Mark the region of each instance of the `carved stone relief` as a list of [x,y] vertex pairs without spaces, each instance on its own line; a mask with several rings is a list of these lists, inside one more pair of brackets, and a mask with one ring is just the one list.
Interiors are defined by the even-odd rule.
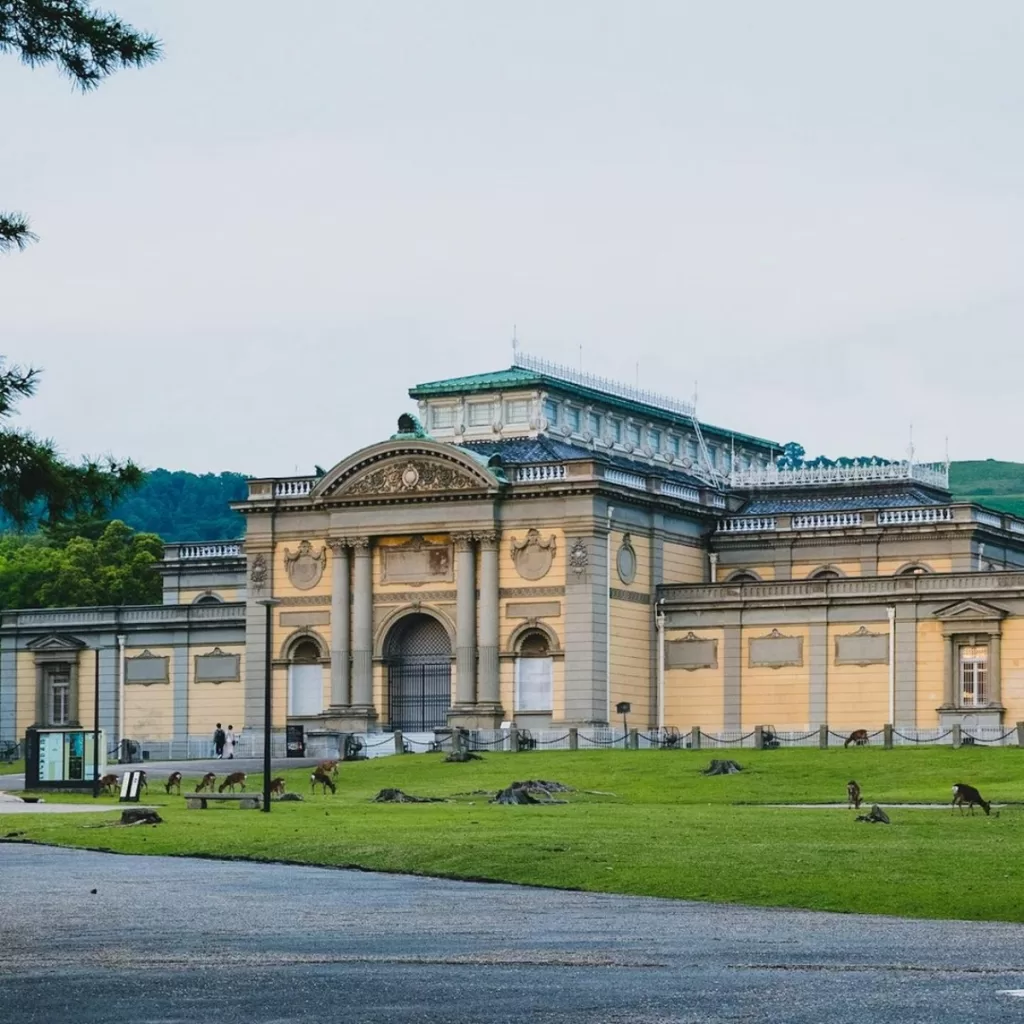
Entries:
[[851,634],[836,636],[835,664],[865,666],[873,664],[887,664],[889,659],[889,633],[875,633],[868,630],[865,626],[861,626],[857,631]]
[[223,652],[219,647],[209,653],[195,656],[194,661],[194,679],[197,684],[207,682],[214,683],[236,681],[240,678],[240,655]]
[[665,659],[666,668],[679,668],[689,671],[693,671],[703,668],[717,668],[717,640],[699,637],[691,631],[681,639],[666,642]]
[[637,557],[631,542],[630,533],[625,533],[616,556],[616,566],[618,575],[623,584],[629,586],[635,581],[637,570]]
[[777,668],[803,665],[803,637],[783,635],[779,630],[774,629],[765,636],[751,639],[749,643],[749,666]]
[[262,593],[266,585],[268,576],[268,569],[265,554],[259,553],[254,556],[251,565],[249,579],[250,585],[254,594]]
[[545,541],[541,539],[540,531],[531,527],[524,540],[520,541],[513,537],[510,543],[511,555],[517,571],[522,578],[533,581],[543,578],[551,568],[556,549],[556,538],[553,534]]
[[581,579],[586,573],[589,563],[589,556],[587,546],[585,542],[582,538],[576,538],[571,547],[569,553],[569,565],[572,572],[577,579]]
[[447,542],[433,543],[417,536],[400,545],[383,545],[380,549],[382,553],[382,583],[422,584],[453,580],[452,546]]
[[153,655],[149,650],[144,650],[139,656],[125,658],[125,683],[140,683],[145,685],[169,682],[169,657]]
[[298,590],[306,590],[311,589],[319,583],[326,566],[326,546],[321,547],[319,554],[314,554],[311,542],[302,539],[294,556],[286,547],[284,554],[285,568],[290,581]]
[[459,468],[430,460],[408,460],[391,462],[376,469],[371,470],[343,488],[346,495],[393,495],[421,491],[462,491],[482,488],[481,484]]

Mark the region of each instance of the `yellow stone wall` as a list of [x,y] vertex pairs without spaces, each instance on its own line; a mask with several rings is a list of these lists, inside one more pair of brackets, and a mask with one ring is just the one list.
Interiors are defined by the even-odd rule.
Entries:
[[150,739],[170,739],[173,734],[173,683],[175,672],[175,658],[185,656],[185,649],[169,647],[125,647],[125,659],[139,656],[146,650],[155,657],[166,657],[168,661],[168,682],[147,684],[135,683],[124,683],[125,710],[124,717],[125,735]]
[[[225,729],[233,723],[238,731],[244,722],[244,685],[246,661],[244,644],[195,645],[188,650],[188,731],[193,735],[213,734],[216,723],[220,721]],[[195,683],[195,657],[212,653],[218,645],[223,654],[240,654],[240,680],[215,683]],[[274,723],[281,726],[285,724],[283,706],[275,696],[275,708]],[[182,649],[181,653],[184,657],[186,652]]]
[[[621,701],[629,701],[635,725],[647,727],[656,716],[651,697],[651,640],[653,629],[652,605],[613,597],[610,602],[610,654],[612,715],[614,716],[614,705]],[[631,584],[623,583],[617,572],[617,555],[624,538],[623,531],[613,531],[611,539],[611,585],[613,589],[632,594],[651,596],[651,550],[649,537],[630,533],[630,542],[636,557],[636,576]]]
[[864,666],[835,664],[837,637],[854,633],[862,626],[870,632],[888,632],[888,626],[873,622],[859,623],[829,624],[827,649],[826,720],[829,726],[837,731],[850,731],[860,728],[876,728],[888,720],[888,686],[889,670],[887,664],[873,664]]
[[861,575],[861,564],[859,560],[831,561],[818,561],[794,561],[791,570],[792,579],[805,579],[815,572],[826,567],[837,570],[845,576],[855,577]]
[[921,564],[926,566],[936,573],[945,573],[952,572],[952,558],[948,555],[935,555],[937,556],[886,558],[880,558],[878,564],[878,576],[892,575],[909,564]]
[[36,676],[35,656],[31,651],[20,651],[17,655],[16,723],[17,735],[23,737],[26,729],[32,725],[35,720]]
[[774,725],[778,730],[806,729],[809,717],[809,630],[808,626],[787,624],[779,629],[786,637],[803,637],[803,662],[802,666],[768,667],[751,667],[749,663],[750,641],[770,633],[771,627],[743,627],[741,635],[742,666],[741,685],[741,720],[743,729],[748,730],[757,725]]
[[[923,728],[936,726],[940,723],[937,709],[943,700],[944,643],[941,621],[918,621],[916,631],[916,726]],[[887,710],[881,721],[887,721],[888,714]]]
[[[90,728],[94,722],[95,706],[95,672],[96,652],[92,649],[84,649],[79,653],[78,668],[78,719],[83,727]],[[31,685],[35,685],[34,669],[31,678]]]
[[745,565],[730,565],[724,566],[720,564],[716,567],[716,582],[721,583],[727,582],[732,576],[740,572],[747,571],[756,574],[762,582],[775,580],[775,565],[767,564],[752,563]]
[[700,548],[666,541],[663,545],[663,583],[702,583],[705,578],[705,567],[708,562],[707,552]]
[[230,587],[223,586],[215,588],[200,588],[184,589],[179,591],[178,604],[192,604],[199,598],[209,594],[216,597],[225,602],[233,602],[241,600],[244,588],[240,587]]
[[[664,706],[666,725],[684,729],[697,725],[710,731],[721,729],[724,719],[724,629],[700,629],[692,631],[701,638],[717,641],[717,667],[691,670],[666,668]],[[690,630],[668,630],[666,634],[666,642],[686,636]]]
[[1024,618],[1008,618],[1003,621],[1001,647],[1001,668],[1002,700],[1006,710],[1004,717],[1004,728],[1009,728],[1013,723],[1024,720]]

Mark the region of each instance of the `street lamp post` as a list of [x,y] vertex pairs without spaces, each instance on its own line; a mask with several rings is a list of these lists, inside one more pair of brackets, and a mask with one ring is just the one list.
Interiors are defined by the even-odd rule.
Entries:
[[265,682],[264,705],[264,746],[263,811],[269,813],[271,809],[270,798],[271,774],[272,689],[272,612],[274,607],[280,603],[279,599],[268,598],[258,601],[266,608],[265,633]]

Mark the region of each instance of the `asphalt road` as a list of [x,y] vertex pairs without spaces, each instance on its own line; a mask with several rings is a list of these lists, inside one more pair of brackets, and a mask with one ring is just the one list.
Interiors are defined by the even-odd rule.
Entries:
[[1024,989],[1024,926],[918,921],[754,909],[285,866],[120,856],[0,843],[0,904],[4,924],[0,949],[0,994],[12,1019],[24,1024],[119,1022],[170,1024],[213,1021],[223,1024],[291,1024],[295,1022],[492,1022],[676,1024],[683,1022],[982,1022],[1024,1019],[1024,999],[1000,992]]

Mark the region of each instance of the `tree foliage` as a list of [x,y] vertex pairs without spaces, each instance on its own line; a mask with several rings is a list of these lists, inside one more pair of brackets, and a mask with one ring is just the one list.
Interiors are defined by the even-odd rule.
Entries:
[[162,558],[162,541],[155,535],[136,532],[122,522],[115,520],[107,524],[97,537],[75,536],[60,545],[44,534],[25,535],[9,534],[0,539],[0,606],[8,608],[31,608],[160,603],[161,599],[161,579],[154,566]]
[[[142,67],[160,58],[160,44],[153,36],[139,32],[112,14],[95,11],[90,0],[0,0],[0,53],[15,53],[30,67],[53,63],[79,88],[85,91],[95,88],[102,80],[120,69]],[[23,248],[36,239],[23,215],[14,213],[0,213],[0,253]]]

